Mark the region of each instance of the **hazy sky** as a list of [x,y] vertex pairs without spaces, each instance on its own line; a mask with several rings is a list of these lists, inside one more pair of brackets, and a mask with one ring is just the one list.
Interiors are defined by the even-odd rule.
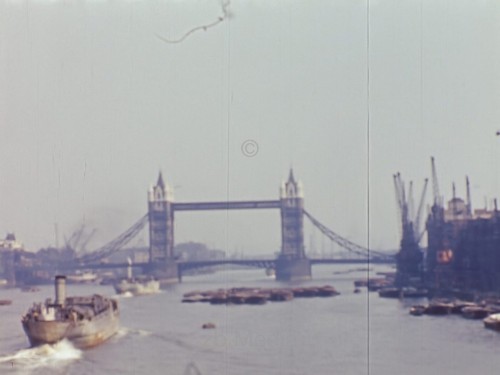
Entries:
[[[182,43],[167,44],[156,35],[175,40],[193,28],[215,22],[224,14],[220,1],[0,1],[0,233],[13,230],[30,251],[55,243],[54,223],[58,223],[61,241],[82,223],[97,230],[91,248],[114,238],[147,212],[147,189],[155,182],[159,169],[174,188],[176,202],[278,198],[280,181],[287,177],[290,165],[304,185],[306,209],[331,229],[356,242],[376,248],[397,248],[399,239],[396,206],[392,175],[398,171],[420,191],[425,177],[430,177],[430,155],[436,156],[441,191],[449,200],[452,180],[457,182],[457,194],[465,196],[464,175],[470,175],[474,208],[483,207],[486,200],[500,195],[500,137],[494,137],[500,126],[500,2],[496,0],[391,0],[267,1],[230,1],[230,16],[214,27],[192,33]],[[280,212],[272,211],[184,212],[176,214],[176,241],[202,241],[213,247],[250,254],[271,254],[280,248]],[[258,142],[258,155],[246,157],[240,147],[248,138]],[[132,244],[147,243],[147,231]],[[306,247],[313,231],[306,226]],[[317,232],[316,243],[319,248],[322,242]]]

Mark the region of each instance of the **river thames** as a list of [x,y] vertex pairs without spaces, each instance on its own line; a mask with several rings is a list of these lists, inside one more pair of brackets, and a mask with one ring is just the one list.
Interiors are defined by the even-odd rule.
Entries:
[[[436,317],[427,316],[415,317],[408,314],[409,305],[426,301],[383,299],[363,288],[360,294],[353,293],[353,281],[366,276],[367,272],[356,270],[358,266],[314,266],[313,279],[303,285],[333,285],[341,294],[332,298],[297,299],[287,302],[269,302],[264,305],[237,305],[181,304],[182,295],[188,291],[249,286],[263,287],[286,286],[264,276],[263,270],[232,270],[184,278],[182,284],[173,286],[156,295],[137,297],[118,297],[121,311],[121,330],[111,340],[93,349],[80,351],[67,342],[30,349],[20,323],[21,316],[32,303],[53,296],[53,286],[43,286],[39,292],[23,293],[18,289],[0,290],[0,299],[13,299],[13,305],[1,306],[0,337],[0,374],[167,374],[171,375],[202,374],[225,374],[229,375],[266,374],[272,375],[347,374],[397,375],[495,373],[500,366],[500,333],[484,329],[481,321],[466,320],[458,316]],[[97,293],[114,295],[112,286],[84,285],[68,285],[68,295]],[[208,322],[215,323],[216,329],[202,330],[201,325]],[[377,271],[388,271],[387,267],[377,266],[369,273],[372,278]]]

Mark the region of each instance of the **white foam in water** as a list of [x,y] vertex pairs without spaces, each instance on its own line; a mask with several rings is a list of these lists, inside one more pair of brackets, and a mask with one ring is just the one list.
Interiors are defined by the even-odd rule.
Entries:
[[139,329],[138,328],[137,333],[140,336],[148,336],[152,335],[152,332],[150,331]]
[[124,327],[120,327],[117,332],[114,336],[115,339],[120,339],[126,336],[130,333],[130,331],[129,329]]
[[0,365],[3,365],[7,363],[13,366],[22,368],[26,370],[30,370],[42,367],[54,367],[66,364],[70,362],[81,358],[82,354],[82,351],[76,348],[67,340],[64,340],[60,342],[52,345],[47,344],[27,349],[20,350],[14,354],[0,357]]
[[124,337],[129,335],[148,336],[152,335],[152,332],[150,331],[139,329],[131,329],[124,327],[120,327],[120,328],[115,336],[118,340]]
[[129,298],[133,297],[133,294],[131,292],[127,291],[127,292],[120,294],[115,295],[113,298],[118,298],[116,299],[125,298]]

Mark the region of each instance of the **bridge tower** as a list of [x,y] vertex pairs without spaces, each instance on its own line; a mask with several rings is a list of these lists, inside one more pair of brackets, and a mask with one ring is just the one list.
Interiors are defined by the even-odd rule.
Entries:
[[276,263],[276,275],[277,279],[287,281],[292,280],[311,279],[311,265],[309,259],[305,257],[304,242],[303,217],[304,199],[301,183],[295,180],[292,168],[287,181],[282,183],[280,191],[282,234],[282,244],[281,251]]
[[163,179],[162,173],[160,171],[156,185],[151,188],[148,193],[149,234],[150,238],[149,256],[150,270],[160,280],[168,282],[177,280],[177,266],[175,262],[173,250],[174,244],[174,213],[172,205],[173,197],[173,193]]

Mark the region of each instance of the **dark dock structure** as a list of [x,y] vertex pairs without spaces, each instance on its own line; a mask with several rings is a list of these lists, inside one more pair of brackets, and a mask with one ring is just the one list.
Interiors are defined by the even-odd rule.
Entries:
[[[399,197],[400,209],[402,216],[402,234],[401,247],[397,256],[398,280],[401,285],[416,284],[423,285],[437,294],[462,296],[472,296],[478,293],[487,293],[500,294],[500,213],[495,199],[493,207],[472,210],[469,179],[465,177],[466,195],[465,200],[457,196],[454,183],[452,187],[452,197],[445,206],[444,200],[440,193],[434,158],[431,158],[433,194],[433,203],[429,210],[425,226],[427,237],[427,248],[420,248],[417,243],[423,234],[418,229],[419,213],[413,222],[408,219],[408,204],[399,175],[395,175],[396,190]],[[419,207],[420,212],[422,202]]]
[[426,282],[429,286],[441,290],[457,290],[469,292],[491,292],[500,293],[500,215],[495,204],[494,209],[489,210],[485,208],[472,211],[469,203],[454,195],[446,207],[433,205],[427,221],[428,245],[426,263]]

